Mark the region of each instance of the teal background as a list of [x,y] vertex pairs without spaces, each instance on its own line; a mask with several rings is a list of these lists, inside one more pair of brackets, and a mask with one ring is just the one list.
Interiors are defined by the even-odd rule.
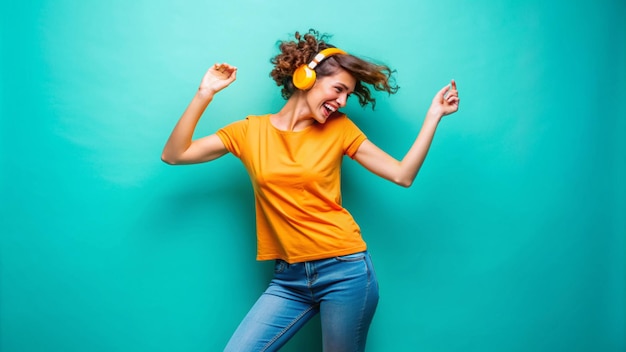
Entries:
[[[373,141],[394,156],[401,158],[415,138],[433,94],[453,77],[458,82],[462,110],[442,121],[426,163],[413,186],[405,190],[371,174],[347,158],[344,167],[344,202],[361,226],[373,256],[381,286],[381,299],[368,342],[368,351],[625,351],[626,117],[625,1],[401,1],[317,1],[308,6],[291,1],[55,1],[2,2],[1,13],[0,140],[0,351],[219,351],[271,276],[272,263],[255,261],[253,198],[246,173],[236,158],[228,156],[208,164],[171,168],[160,161],[160,151],[173,126],[192,97],[202,75],[211,63],[226,61],[239,67],[238,80],[216,98],[197,129],[198,137],[246,115],[278,111],[283,99],[268,75],[276,41],[312,27],[333,34],[333,43],[355,54],[385,62],[397,70],[398,95],[378,94],[377,110],[361,109],[354,99],[345,110]],[[286,346],[285,351],[321,351],[319,319],[314,320]]]

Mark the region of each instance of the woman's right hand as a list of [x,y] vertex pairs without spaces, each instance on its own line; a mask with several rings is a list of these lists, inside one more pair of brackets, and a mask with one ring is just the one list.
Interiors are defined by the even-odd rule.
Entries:
[[225,88],[233,82],[236,78],[237,68],[226,63],[217,64],[217,63],[208,69],[202,80],[198,91],[211,96]]

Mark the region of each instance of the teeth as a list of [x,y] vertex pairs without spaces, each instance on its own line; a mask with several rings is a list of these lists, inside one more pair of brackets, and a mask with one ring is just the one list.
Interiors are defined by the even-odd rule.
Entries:
[[332,112],[335,112],[336,110],[335,108],[328,104],[324,104],[325,107]]

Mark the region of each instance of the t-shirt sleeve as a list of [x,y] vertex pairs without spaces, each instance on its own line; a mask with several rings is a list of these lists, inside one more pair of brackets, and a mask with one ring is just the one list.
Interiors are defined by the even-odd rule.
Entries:
[[344,153],[351,158],[353,158],[363,141],[367,139],[366,135],[345,115],[344,122],[342,128],[343,133],[344,137]]
[[244,143],[245,143],[245,138],[248,127],[249,121],[247,117],[246,119],[234,122],[218,130],[216,134],[221,140],[224,144],[227,150],[237,157],[240,158]]

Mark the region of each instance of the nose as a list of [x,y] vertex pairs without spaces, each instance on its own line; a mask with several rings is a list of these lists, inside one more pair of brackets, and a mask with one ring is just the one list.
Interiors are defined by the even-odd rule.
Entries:
[[337,104],[338,102],[339,107],[344,107],[346,105],[347,101],[347,94],[340,94],[336,100]]

